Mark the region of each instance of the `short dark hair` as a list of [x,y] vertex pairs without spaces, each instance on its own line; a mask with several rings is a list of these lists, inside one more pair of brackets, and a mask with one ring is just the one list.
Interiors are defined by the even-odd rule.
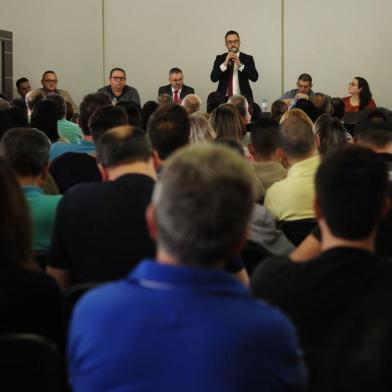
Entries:
[[284,113],[288,110],[288,104],[282,100],[277,100],[273,102],[271,106],[271,116],[275,121],[279,123],[280,119]]
[[93,139],[95,144],[101,136],[107,131],[115,127],[124,125],[128,125],[128,117],[124,109],[120,107],[109,104],[99,108],[94,112],[90,118],[89,124],[89,128]]
[[142,108],[143,124],[143,129],[147,130],[147,124],[150,117],[155,111],[159,106],[159,104],[155,101],[150,100],[150,101],[145,102],[145,103]]
[[242,118],[246,117],[249,113],[249,104],[245,96],[239,95],[233,95],[233,96],[229,98],[229,103],[235,106]]
[[51,73],[56,75],[56,72],[52,70],[47,70],[43,73],[42,77],[42,81],[44,79],[47,74]]
[[298,117],[289,117],[279,126],[279,142],[283,150],[289,157],[296,158],[302,158],[307,156],[315,147],[314,135],[311,126],[304,120]]
[[18,90],[20,85],[21,84],[26,82],[30,82],[29,81],[26,77],[21,77],[23,78],[19,78],[16,82],[16,86]]
[[263,156],[270,157],[276,150],[280,146],[279,139],[279,124],[275,120],[268,118],[262,118],[257,121],[251,131],[251,141],[254,147],[255,151]]
[[380,149],[384,148],[392,143],[392,122],[387,123],[375,125],[368,129],[362,132],[357,136],[357,140],[359,144],[364,144],[367,146]]
[[66,116],[67,110],[67,106],[64,97],[59,94],[55,93],[51,93],[46,96],[46,99],[52,101],[55,105],[56,109],[57,117],[58,120],[62,120]]
[[228,35],[237,35],[238,38],[240,38],[239,34],[237,34],[239,33],[233,30],[229,30],[225,35],[225,41]]
[[142,127],[143,125],[143,120],[141,108],[139,104],[135,102],[131,101],[119,101],[116,106],[121,107],[126,111],[128,118],[128,123],[129,125],[133,125],[138,127]]
[[332,100],[330,96],[322,93],[315,93],[314,95],[309,97],[309,99],[314,105],[318,111],[320,115],[324,113],[331,114],[333,113],[333,107]]
[[147,131],[153,147],[157,152],[160,158],[164,160],[177,149],[188,144],[190,137],[190,120],[185,110],[182,106],[175,104],[165,104],[158,108],[151,116],[147,125]]
[[309,100],[304,98],[301,98],[296,101],[294,108],[295,107],[296,109],[300,109],[307,114],[310,119],[314,122],[316,121],[320,113],[314,104],[314,103]]
[[207,100],[207,113],[210,113],[221,104],[225,103],[225,99],[220,93],[216,92],[212,92],[208,95]]
[[305,82],[309,82],[312,83],[312,78],[310,74],[306,73],[302,73],[300,76],[299,74],[298,81],[301,80]]
[[56,106],[54,102],[46,99],[44,99],[35,106],[31,115],[31,127],[36,128],[44,132],[51,142],[54,143],[58,141],[59,137],[57,119]]
[[97,142],[96,146],[97,156],[97,162],[106,167],[113,167],[121,164],[132,163],[140,161],[147,162],[152,156],[152,146],[146,134],[142,128],[128,125],[114,128],[108,131],[101,136]]
[[354,135],[356,138],[363,132],[375,127],[385,124],[392,123],[392,113],[390,110],[383,108],[375,108],[373,109],[367,109],[361,112],[358,117],[354,130]]
[[89,94],[85,96],[80,104],[79,109],[79,125],[84,135],[91,135],[90,130],[88,124],[89,124],[89,120],[92,114],[99,108],[103,106],[111,104],[111,98],[107,93],[103,92],[98,92],[93,94]]
[[332,234],[345,239],[358,240],[367,238],[380,220],[384,206],[384,200],[387,194],[387,184],[388,178],[386,166],[377,154],[370,150],[359,146],[349,146],[327,154],[320,165],[316,175],[316,195],[321,211]]
[[344,102],[341,98],[337,97],[333,97],[332,99],[333,111],[333,116],[338,118],[341,120],[342,120],[345,114],[345,106]]
[[181,69],[177,67],[174,67],[169,70],[169,75],[176,73],[181,73],[182,75],[182,71]]
[[26,103],[26,105],[31,112],[38,103],[39,102],[44,99],[44,96],[40,91],[36,90],[32,90],[26,94],[26,99],[25,97]]
[[1,150],[2,154],[7,161],[13,168],[18,176],[24,177],[31,176],[35,177],[41,174],[43,170],[49,161],[49,155],[50,143],[48,137],[42,132],[38,130],[30,128],[14,128],[7,131],[4,135],[1,141]]
[[114,68],[110,70],[110,76],[109,76],[111,79],[113,72],[118,71],[123,72],[126,78],[126,73],[124,69],[117,67]]

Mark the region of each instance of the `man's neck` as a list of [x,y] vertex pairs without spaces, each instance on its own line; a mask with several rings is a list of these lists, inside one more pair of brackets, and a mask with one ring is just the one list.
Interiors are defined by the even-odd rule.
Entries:
[[[173,256],[172,256],[165,251],[161,249],[158,249],[156,256],[156,261],[161,264],[172,266],[184,266],[188,264],[184,263],[183,263],[179,261]],[[220,270],[224,269],[224,264],[226,264],[222,261],[218,261],[220,262],[211,263],[209,269],[214,270]]]
[[136,163],[125,164],[110,168],[107,168],[108,177],[106,181],[113,181],[122,176],[126,174],[140,174],[145,175],[153,179],[153,180],[157,180],[156,173],[153,166],[152,161],[146,162],[139,162],[134,162]]
[[364,250],[374,252],[376,233],[376,229],[367,237],[363,239],[358,240],[354,240],[338,237],[333,235],[330,231],[325,222],[318,222],[321,230],[322,235],[322,239],[321,248],[323,252],[333,248],[346,247]]
[[314,157],[318,155],[318,152],[315,148],[311,153],[305,156],[299,158],[287,157],[288,165],[289,163],[289,168],[293,166],[295,164],[306,160]]
[[28,176],[24,177],[18,177],[18,181],[21,187],[22,186],[30,186],[41,187],[43,183],[43,180],[41,176],[33,177],[35,176]]
[[118,91],[111,89],[112,90],[112,94],[117,97],[118,97],[122,96],[124,89]]

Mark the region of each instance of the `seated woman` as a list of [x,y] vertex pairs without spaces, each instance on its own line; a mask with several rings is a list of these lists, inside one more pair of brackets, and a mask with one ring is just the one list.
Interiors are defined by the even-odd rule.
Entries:
[[64,345],[63,309],[62,296],[59,288],[53,279],[40,271],[33,259],[32,242],[32,228],[28,209],[21,189],[13,172],[3,159],[0,159],[0,334],[11,333],[31,333],[41,335],[52,340],[62,350]]
[[343,98],[344,103],[346,112],[358,112],[367,109],[372,108],[376,108],[376,103],[372,98],[372,94],[370,90],[368,82],[364,78],[360,77],[355,77],[352,82],[349,83],[348,92],[351,95]]

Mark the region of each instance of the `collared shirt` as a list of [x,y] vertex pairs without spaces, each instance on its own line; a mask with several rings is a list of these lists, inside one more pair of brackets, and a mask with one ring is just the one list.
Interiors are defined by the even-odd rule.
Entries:
[[293,326],[283,314],[263,303],[252,299],[247,289],[227,273],[209,268],[164,265],[151,260],[145,260],[139,264],[127,278],[95,290],[84,296],[75,309],[71,324],[68,351],[71,381],[74,391],[97,390],[184,391],[247,391],[256,390],[262,386],[264,390],[276,390],[295,389],[307,381]]
[[[241,93],[239,83],[238,72],[242,72],[244,70],[245,66],[243,63],[239,68],[236,63],[233,63],[234,67],[233,68],[233,95],[240,95]],[[228,67],[223,63],[219,66],[223,73],[224,72],[226,71]],[[239,59],[240,53],[241,52],[237,52],[236,55]],[[226,91],[226,96],[228,95]]]
[[[280,100],[282,100],[291,99],[291,100],[295,99],[295,98],[298,93],[298,89],[292,89],[290,90],[285,92],[280,98]],[[313,90],[310,90],[309,94],[306,94],[310,97],[314,95],[314,94]]]
[[71,143],[80,143],[82,139],[82,132],[79,126],[75,123],[71,121],[65,120],[67,119],[57,120],[57,122],[59,134],[69,141]]
[[286,178],[274,184],[267,190],[264,203],[265,207],[274,215],[277,220],[292,220],[309,219],[314,218],[313,201],[315,193],[314,180],[315,175],[320,162],[319,156],[317,155],[294,164],[288,171]]
[[57,142],[51,145],[50,150],[50,161],[51,161],[63,154],[68,152],[90,153],[95,152],[95,146],[93,142],[84,140],[81,140],[81,142],[77,144],[73,143],[67,143]]

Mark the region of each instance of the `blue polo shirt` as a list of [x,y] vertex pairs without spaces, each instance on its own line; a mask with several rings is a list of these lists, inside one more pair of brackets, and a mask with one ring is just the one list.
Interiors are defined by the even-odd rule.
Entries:
[[71,382],[74,391],[254,391],[284,391],[306,384],[306,374],[293,325],[282,313],[260,301],[251,298],[249,291],[230,275],[222,271],[193,267],[168,266],[146,259],[132,271],[127,278],[95,289],[82,298],[75,310],[71,324],[68,351]]
[[51,161],[63,154],[67,152],[88,153],[95,152],[95,146],[93,142],[82,140],[79,144],[73,143],[69,143],[57,142],[51,145],[50,150],[50,154],[49,159]]

